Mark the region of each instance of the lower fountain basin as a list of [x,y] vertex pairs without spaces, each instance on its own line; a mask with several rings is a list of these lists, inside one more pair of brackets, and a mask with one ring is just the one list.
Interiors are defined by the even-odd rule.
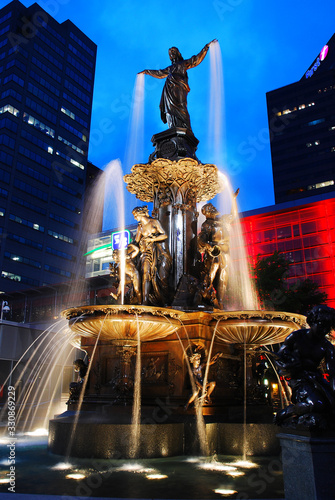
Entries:
[[122,346],[131,345],[135,345],[138,341],[138,333],[142,343],[143,342],[162,339],[174,333],[181,325],[181,318],[185,315],[181,311],[165,308],[144,306],[124,305],[108,305],[104,306],[84,306],[76,308],[71,308],[62,312],[62,316],[69,320],[69,325],[70,329],[81,337],[90,337],[96,339],[99,335],[99,340],[106,340]]

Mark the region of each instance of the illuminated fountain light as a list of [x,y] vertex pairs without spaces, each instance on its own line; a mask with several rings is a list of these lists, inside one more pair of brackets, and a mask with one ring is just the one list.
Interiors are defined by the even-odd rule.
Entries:
[[34,437],[41,436],[48,436],[48,430],[44,428],[38,428],[33,431],[29,431],[24,433],[25,436],[36,436]]
[[129,472],[147,474],[155,474],[160,472],[153,468],[146,468],[142,466],[144,465],[137,463],[126,463],[121,466],[113,470],[116,472]]
[[246,475],[245,474],[245,472],[240,471],[236,470],[235,471],[231,471],[229,472],[228,470],[227,475],[229,475],[233,477],[237,477]]
[[8,478],[0,478],[0,484],[5,484],[10,483],[10,479]]
[[146,477],[147,479],[152,480],[157,480],[164,479],[168,478],[168,476],[163,474],[147,474]]
[[52,467],[50,468],[53,470],[67,470],[72,468],[74,466],[71,463],[67,462],[60,462]]
[[79,480],[84,479],[86,477],[85,474],[77,472],[76,473],[72,473],[65,475],[66,479],[70,479]]
[[247,469],[254,468],[258,468],[259,466],[259,465],[253,462],[246,460],[239,460],[231,463],[233,464],[232,465],[236,467],[247,468]]
[[236,490],[223,488],[218,488],[214,490],[214,492],[223,496],[226,496],[236,494],[237,492]]
[[222,463],[214,461],[209,462],[201,463],[196,466],[200,469],[213,471],[217,471],[232,472],[237,470],[238,469],[234,466],[229,465]]

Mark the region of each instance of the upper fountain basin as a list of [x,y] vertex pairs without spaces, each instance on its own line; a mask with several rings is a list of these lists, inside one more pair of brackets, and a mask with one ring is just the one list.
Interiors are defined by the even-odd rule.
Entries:
[[67,309],[62,312],[62,316],[69,320],[69,327],[81,337],[92,337],[97,339],[98,335],[100,340],[108,340],[120,345],[132,345],[137,343],[139,334],[139,339],[143,342],[161,339],[170,335],[176,331],[181,325],[181,319],[185,314],[181,311],[160,307],[129,305],[98,305],[93,306],[85,306]]

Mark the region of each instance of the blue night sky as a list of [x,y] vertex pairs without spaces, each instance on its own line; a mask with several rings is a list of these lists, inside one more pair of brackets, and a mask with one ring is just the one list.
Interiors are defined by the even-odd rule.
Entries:
[[[226,130],[224,171],[229,175],[233,189],[240,187],[239,210],[244,211],[274,204],[274,200],[265,93],[300,79],[335,31],[334,17],[335,11],[334,0],[325,0],[318,4],[311,0],[283,0],[276,2],[261,0],[217,0],[206,2],[198,0],[175,2],[152,0],[137,1],[133,0],[40,0],[39,4],[59,22],[69,19],[97,44],[98,50],[91,131],[92,141],[89,152],[89,160],[102,169],[112,160],[120,158],[125,174],[131,169],[124,164],[130,119],[131,101],[137,72],[147,68],[154,69],[169,66],[168,47],[177,46],[185,59],[198,53],[205,44],[215,38],[219,39],[224,75],[224,121]],[[200,141],[197,155],[203,163],[213,162],[207,143],[210,61],[208,55],[201,65],[189,71],[190,94],[188,104],[194,134]],[[145,76],[144,154],[135,163],[147,162],[148,155],[153,151],[150,139],[153,134],[163,131],[166,127],[161,121],[158,106],[164,81]],[[134,223],[130,210],[140,203],[133,195],[127,198],[128,215],[125,223]],[[27,6],[31,4],[31,0],[20,0]],[[108,221],[105,230],[114,222]]]

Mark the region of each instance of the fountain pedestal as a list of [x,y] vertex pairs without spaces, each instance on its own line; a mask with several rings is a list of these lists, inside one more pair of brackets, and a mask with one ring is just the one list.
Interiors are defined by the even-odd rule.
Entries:
[[335,434],[314,436],[309,434],[300,434],[296,433],[282,433],[278,435],[282,450],[282,457],[284,480],[285,500],[330,500],[335,499],[334,482],[335,460]]
[[159,158],[165,158],[173,160],[178,160],[186,157],[196,159],[196,150],[199,142],[189,129],[175,127],[154,135],[151,140],[155,149],[154,153],[150,156],[149,161]]

